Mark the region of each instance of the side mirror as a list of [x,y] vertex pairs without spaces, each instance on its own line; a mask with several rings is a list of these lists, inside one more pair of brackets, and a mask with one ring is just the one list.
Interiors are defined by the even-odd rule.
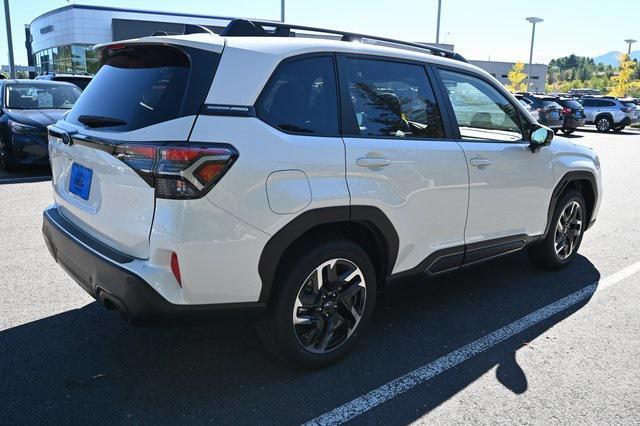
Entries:
[[530,143],[529,147],[534,153],[541,148],[550,144],[553,138],[554,134],[552,130],[547,127],[539,125],[537,129],[532,132],[530,138]]

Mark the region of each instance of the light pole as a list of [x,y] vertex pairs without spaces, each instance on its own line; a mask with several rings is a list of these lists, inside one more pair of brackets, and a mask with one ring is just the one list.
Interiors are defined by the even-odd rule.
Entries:
[[281,22],[285,23],[285,0],[281,0]]
[[7,38],[9,58],[9,70],[11,79],[15,78],[15,66],[14,62],[13,49],[11,29],[10,15],[9,6],[8,0],[4,0],[4,5],[5,17],[7,33]]
[[527,91],[531,90],[530,89],[531,74],[532,68],[533,51],[535,36],[536,23],[544,22],[542,18],[532,17],[527,17],[526,20],[533,24],[532,33],[530,52],[527,85]]
[[628,55],[630,55],[631,51],[631,47],[633,43],[637,42],[637,40],[631,39],[626,39],[625,42],[628,43]]
[[440,31],[441,11],[441,4],[442,0],[438,0],[437,20],[436,40],[436,44],[439,44],[440,36]]

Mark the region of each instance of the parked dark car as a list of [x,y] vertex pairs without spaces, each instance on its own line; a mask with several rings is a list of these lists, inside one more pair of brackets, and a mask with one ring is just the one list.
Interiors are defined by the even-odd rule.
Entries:
[[59,81],[71,83],[76,85],[83,91],[91,81],[93,77],[88,75],[70,74],[66,74],[48,73],[43,75],[38,76],[34,79],[39,80]]
[[538,122],[550,128],[556,132],[564,127],[564,119],[562,113],[563,107],[557,103],[555,98],[551,96],[539,95],[527,93],[522,93],[523,99],[526,102],[530,103],[532,109],[538,112],[539,116],[537,119]]
[[73,106],[81,93],[81,89],[70,83],[33,80],[6,80],[0,80],[0,170],[6,170],[21,165],[41,165],[48,164],[48,145],[47,126],[54,123]]
[[564,134],[572,134],[577,128],[585,125],[585,114],[583,106],[575,99],[571,98],[560,97],[555,99],[557,103],[562,106],[562,115],[564,119],[564,123],[561,129]]

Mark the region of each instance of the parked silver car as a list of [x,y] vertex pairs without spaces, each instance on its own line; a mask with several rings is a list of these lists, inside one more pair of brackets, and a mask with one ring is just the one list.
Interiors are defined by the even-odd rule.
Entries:
[[640,111],[633,106],[614,97],[602,96],[604,97],[585,97],[580,100],[584,108],[586,124],[594,124],[599,132],[607,132],[611,130],[615,132],[620,132],[627,126],[638,120],[640,116]]

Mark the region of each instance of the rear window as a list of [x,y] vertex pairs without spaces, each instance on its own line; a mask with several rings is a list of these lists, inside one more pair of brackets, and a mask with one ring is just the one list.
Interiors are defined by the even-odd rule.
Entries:
[[90,78],[67,77],[66,77],[54,77],[54,79],[52,80],[59,81],[68,82],[73,84],[80,88],[82,90],[84,90],[87,86],[91,80]]
[[563,100],[561,102],[563,106],[573,109],[581,109],[582,107],[582,105],[578,102],[574,100]]
[[199,72],[197,77],[189,79],[194,55],[189,56],[181,49],[165,46],[138,46],[107,49],[100,52],[102,66],[65,120],[78,124],[97,127],[85,118],[90,117],[94,118],[93,123],[100,123],[99,127],[114,131],[130,131],[185,116],[197,114],[206,96],[215,71],[218,55],[209,52],[197,51],[196,57],[209,56],[192,65],[211,72]]
[[544,107],[556,107],[561,108],[561,106],[554,100],[542,100],[541,103]]

